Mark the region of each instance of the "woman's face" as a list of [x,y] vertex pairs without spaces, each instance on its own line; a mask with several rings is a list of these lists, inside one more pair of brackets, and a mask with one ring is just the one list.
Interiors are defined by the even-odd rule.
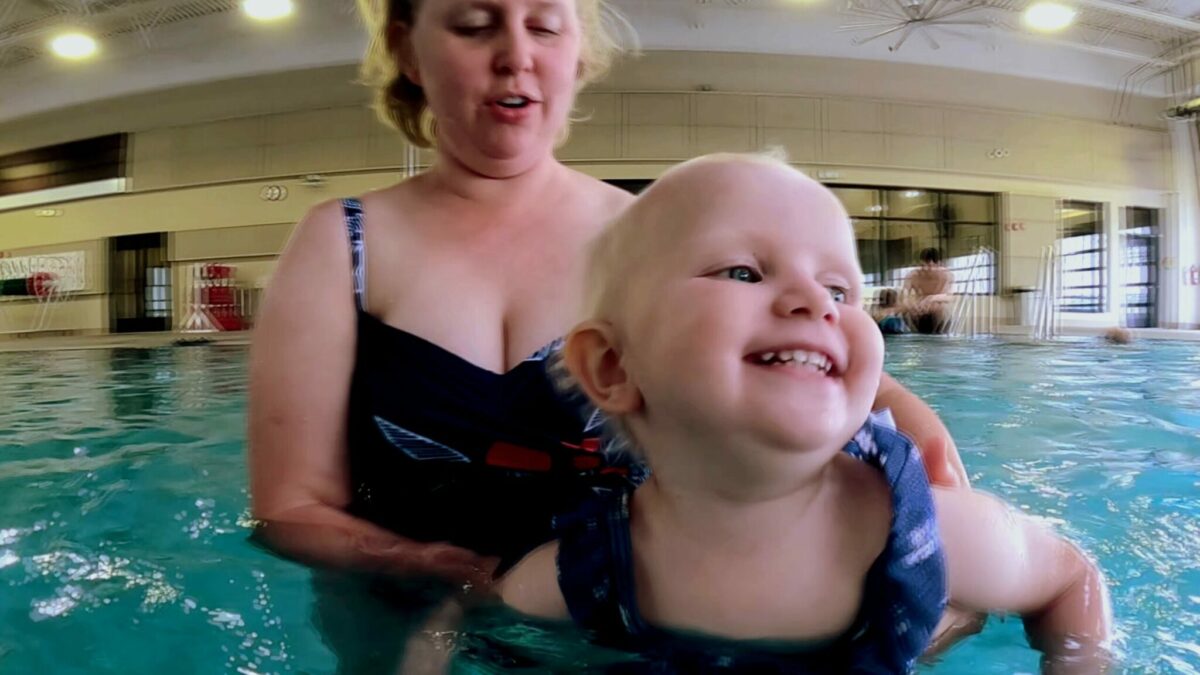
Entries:
[[423,0],[419,6],[410,35],[413,60],[404,73],[423,89],[437,122],[437,148],[478,173],[498,178],[520,174],[551,155],[556,138],[567,119],[573,103],[580,56],[581,32],[575,0]]

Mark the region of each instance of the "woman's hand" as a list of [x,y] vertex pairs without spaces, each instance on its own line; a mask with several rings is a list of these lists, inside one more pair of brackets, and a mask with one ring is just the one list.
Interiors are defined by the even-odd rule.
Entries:
[[330,508],[316,506],[290,514],[285,518],[262,522],[255,531],[254,538],[277,553],[310,566],[409,577],[435,577],[467,586],[472,590],[488,591],[494,582],[493,576],[499,562],[498,558],[481,556],[475,552],[445,542],[425,543],[401,537],[388,531]]
[[955,444],[948,430],[931,408],[884,372],[873,409],[889,408],[899,430],[909,436],[921,451],[922,459],[931,483],[944,487],[970,487],[969,480]]
[[922,459],[931,484],[947,487],[970,487],[970,483],[955,444],[943,426],[943,433],[937,433],[929,436],[923,440],[914,440],[921,453]]
[[495,582],[494,573],[500,562],[499,558],[482,556],[473,551],[444,542],[426,543],[403,541],[386,545],[381,554],[393,561],[388,572],[404,576],[432,576],[464,585],[464,590],[483,592],[489,591]]

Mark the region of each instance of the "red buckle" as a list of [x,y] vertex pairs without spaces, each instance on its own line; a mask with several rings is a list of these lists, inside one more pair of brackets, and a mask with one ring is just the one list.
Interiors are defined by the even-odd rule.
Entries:
[[551,456],[544,452],[503,442],[496,442],[488,450],[485,457],[485,463],[490,466],[510,469],[547,472],[551,470],[553,462]]

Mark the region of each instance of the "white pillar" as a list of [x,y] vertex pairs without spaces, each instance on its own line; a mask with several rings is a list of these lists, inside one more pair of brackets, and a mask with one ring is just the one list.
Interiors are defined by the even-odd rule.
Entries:
[[1200,148],[1196,122],[1192,120],[1169,121],[1175,194],[1162,227],[1160,254],[1160,323],[1163,327],[1200,328],[1200,286],[1190,284],[1189,271],[1193,265],[1200,266],[1200,192],[1197,181],[1200,176]]

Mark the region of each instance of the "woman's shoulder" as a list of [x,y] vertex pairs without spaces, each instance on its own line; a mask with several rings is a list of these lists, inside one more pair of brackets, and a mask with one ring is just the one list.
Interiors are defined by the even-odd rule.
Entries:
[[289,249],[303,248],[324,251],[326,255],[335,254],[339,249],[347,250],[347,237],[346,214],[343,200],[335,198],[321,201],[309,207],[293,231],[289,243]]
[[607,217],[614,217],[634,201],[635,196],[623,189],[607,183],[602,180],[574,169],[569,169],[572,180],[572,189],[576,197],[595,208]]

